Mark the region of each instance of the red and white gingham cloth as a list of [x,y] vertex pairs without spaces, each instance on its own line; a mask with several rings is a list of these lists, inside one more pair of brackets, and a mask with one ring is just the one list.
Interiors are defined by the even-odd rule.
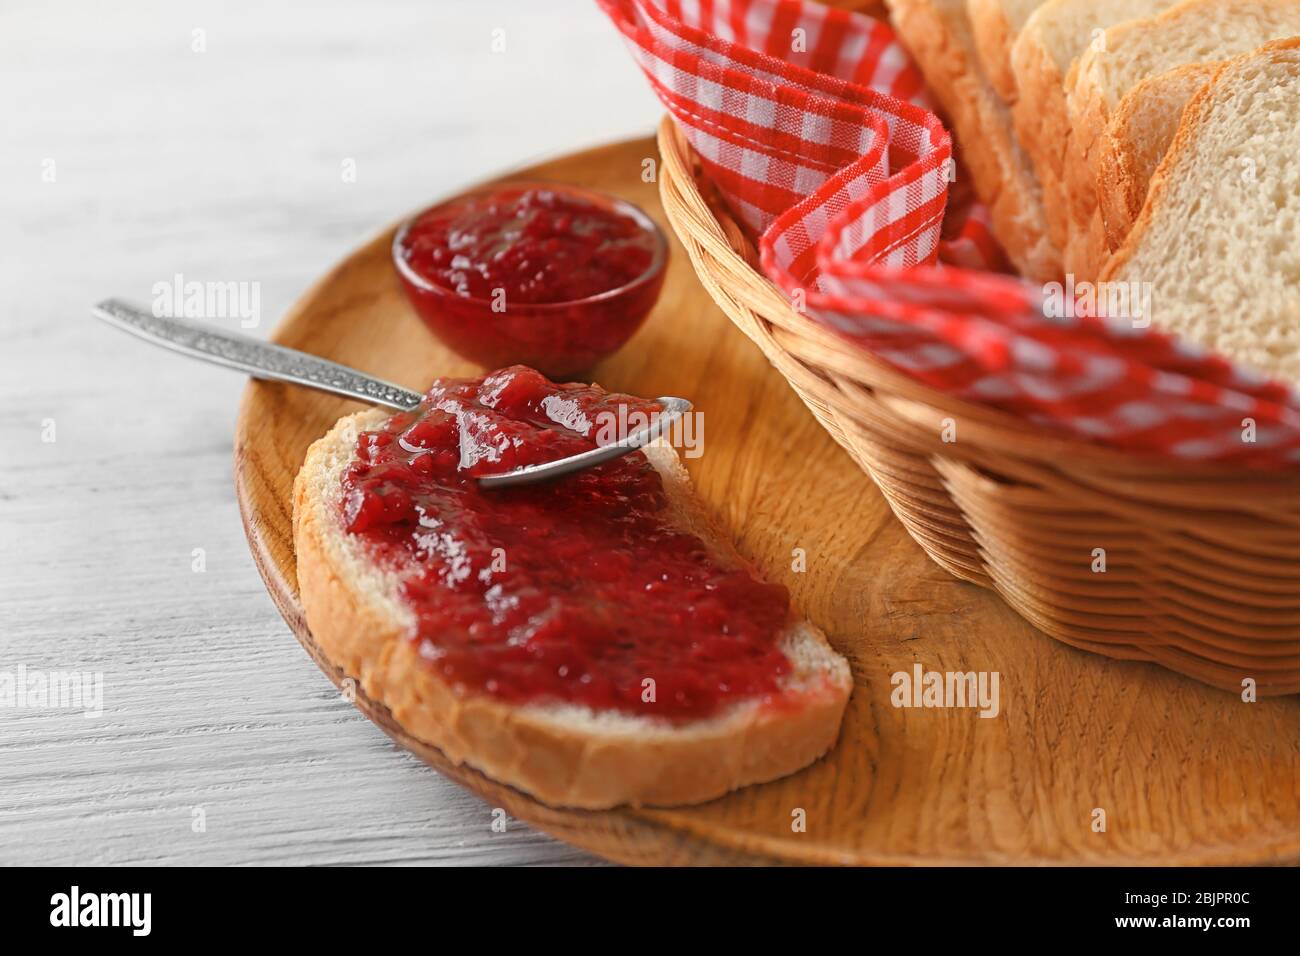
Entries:
[[937,390],[1008,411],[1048,427],[1121,448],[1184,459],[1233,462],[1261,467],[1293,467],[1300,462],[1300,394],[1180,340],[1126,320],[1085,316],[1061,318],[1043,307],[1047,291],[1007,274],[984,208],[954,187],[952,140],[936,116],[918,68],[887,25],[872,18],[799,0],[597,0],[627,41],[630,50],[733,212],[758,235],[763,269],[809,316]]

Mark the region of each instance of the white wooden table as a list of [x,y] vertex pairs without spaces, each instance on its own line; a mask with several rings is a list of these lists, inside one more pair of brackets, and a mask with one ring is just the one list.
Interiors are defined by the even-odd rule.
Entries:
[[315,277],[377,227],[472,180],[545,155],[648,132],[661,111],[613,30],[590,0],[442,0],[104,4],[8,0],[0,9],[0,552],[0,676],[68,671],[102,673],[103,715],[47,706],[0,706],[0,863],[117,864],[140,863],[574,863],[593,859],[515,822],[496,834],[489,809],[393,745],[337,694],[296,643],[265,593],[246,546],[231,486],[231,439],[241,381],[236,375],[181,359],[92,322],[87,307],[108,294],[150,303],[154,282],[172,280],[259,282],[262,335]]

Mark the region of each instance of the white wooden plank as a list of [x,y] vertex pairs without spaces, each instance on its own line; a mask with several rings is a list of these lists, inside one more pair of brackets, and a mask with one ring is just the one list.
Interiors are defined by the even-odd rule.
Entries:
[[[589,0],[464,2],[144,3],[114,7],[78,0],[59,4],[6,2],[0,15],[0,295],[0,671],[65,669],[103,673],[103,715],[39,708],[0,710],[0,863],[364,863],[593,863],[593,858],[515,823],[503,835],[491,832],[491,809],[401,751],[338,696],[297,645],[265,594],[243,538],[231,482],[231,440],[240,379],[154,350],[88,319],[89,303],[111,294],[149,303],[152,285],[181,271],[188,279],[260,282],[262,334],[316,276],[380,225],[463,183],[540,156],[649,131],[660,111],[614,32]],[[505,29],[506,52],[491,52],[492,29]],[[190,49],[195,29],[206,31],[206,53]],[[356,160],[356,182],[343,182],[341,163]],[[205,811],[206,832],[193,832],[195,807]],[[206,571],[191,570],[195,548],[204,549]],[[42,182],[45,160],[54,160],[55,182]],[[41,440],[50,419],[56,441]]]

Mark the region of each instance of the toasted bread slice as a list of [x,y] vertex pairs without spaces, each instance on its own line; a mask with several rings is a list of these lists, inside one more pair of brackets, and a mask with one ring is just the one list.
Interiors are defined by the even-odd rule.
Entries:
[[1060,254],[1048,239],[1041,189],[1026,157],[1012,134],[1009,110],[992,91],[980,68],[964,0],[888,0],[894,27],[919,64],[929,85],[954,127],[955,137],[979,198],[989,207],[994,233],[1015,266],[1026,277],[1041,281],[1056,279],[1061,275]]
[[967,0],[968,14],[981,64],[986,76],[996,92],[1008,105],[1016,100],[1017,88],[1010,60],[1010,51],[1015,38],[1030,16],[1046,0]]
[[1154,177],[1143,209],[1129,236],[1101,274],[1105,281],[1149,283],[1154,322],[1212,350],[1293,384],[1300,383],[1300,245],[1300,168],[1294,160],[1300,147],[1300,37],[1273,43],[1224,64],[1186,107],[1180,128]]
[[1110,26],[1099,41],[1082,52],[1066,82],[1071,131],[1063,178],[1068,194],[1071,238],[1065,247],[1065,268],[1082,279],[1093,279],[1099,270],[1099,241],[1104,249],[1105,236],[1098,200],[1099,148],[1106,127],[1125,96],[1143,80],[1187,64],[1210,63],[1247,53],[1274,39],[1300,35],[1300,0],[1187,0],[1155,17]]
[[[352,459],[358,433],[381,423],[386,413],[374,410],[345,417],[311,447],[295,482],[293,521],[300,595],[308,624],[318,646],[375,701],[384,704],[407,733],[440,749],[451,761],[466,764],[553,805],[601,809],[623,804],[673,805],[706,801],[739,787],[784,776],[816,760],[834,744],[852,684],[849,668],[816,627],[791,615],[779,644],[793,665],[777,706],[752,700],[737,702],[715,717],[684,724],[563,704],[512,705],[485,694],[459,694],[422,661],[411,635],[415,615],[399,596],[400,578],[372,563],[360,539],[346,532],[341,519],[342,471]],[[671,447],[657,444],[644,452],[660,473],[670,501],[670,522],[704,540],[718,560],[745,565],[727,538],[715,529],[689,487],[689,478]]]
[[1071,133],[1066,98],[1066,79],[1078,57],[1113,24],[1153,15],[1173,5],[1178,0],[1049,0],[1031,14],[1016,37],[1010,52],[1011,68],[1018,92],[1013,111],[1014,130],[1042,185],[1049,235],[1054,245],[1063,251],[1068,243],[1070,218],[1063,176],[1064,161]]
[[1218,63],[1187,65],[1141,81],[1121,102],[1103,135],[1098,158],[1098,194],[1106,241],[1106,256],[1122,244],[1144,206],[1151,180],[1174,138],[1187,103],[1207,83],[1218,67]]

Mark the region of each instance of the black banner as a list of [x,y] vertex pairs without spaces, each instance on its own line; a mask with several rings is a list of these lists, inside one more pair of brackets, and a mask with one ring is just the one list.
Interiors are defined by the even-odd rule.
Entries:
[[290,930],[296,942],[330,944],[375,942],[377,933],[484,933],[493,940],[519,932],[533,939],[633,940],[697,925],[700,932],[734,942],[755,936],[762,942],[803,925],[817,940],[846,930],[860,933],[865,943],[900,936],[920,944],[956,942],[982,946],[997,941],[1129,939],[1139,943],[1184,942],[1195,937],[1226,944],[1297,929],[1295,869],[1148,870],[1136,869],[680,870],[577,868],[542,871],[523,869],[336,869],[158,870],[68,869],[0,870],[0,911],[8,940],[76,935],[78,944],[110,939],[130,945],[156,940],[214,942],[257,938],[261,927]]

